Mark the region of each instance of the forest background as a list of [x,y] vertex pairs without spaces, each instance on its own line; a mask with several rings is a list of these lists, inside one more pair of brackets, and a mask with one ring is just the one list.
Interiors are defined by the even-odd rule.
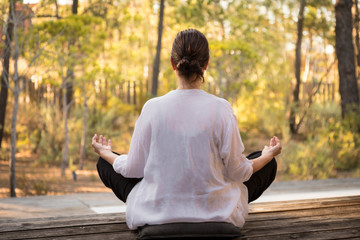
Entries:
[[[96,167],[97,157],[91,147],[90,140],[95,132],[112,139],[114,152],[127,153],[135,122],[145,102],[153,97],[162,95],[176,88],[176,78],[170,63],[170,53],[173,40],[178,32],[187,28],[196,28],[205,34],[210,44],[210,63],[202,88],[209,93],[225,98],[231,103],[238,119],[240,132],[246,148],[245,153],[262,149],[274,134],[283,140],[283,152],[277,159],[279,167],[277,181],[353,177],[360,177],[360,130],[358,82],[359,60],[359,17],[357,0],[318,0],[228,0],[168,0],[98,0],[68,1],[46,0],[28,2],[0,0],[2,26],[0,47],[2,62],[2,79],[0,99],[0,197],[67,193],[105,190],[97,176]],[[335,48],[341,49],[350,71],[341,77],[341,61]],[[355,85],[343,85],[354,74]],[[351,33],[340,42],[338,37],[345,32]],[[342,26],[338,23],[341,19],[346,23]],[[346,96],[352,99],[346,103]],[[345,44],[343,49],[338,44]],[[350,52],[343,50],[350,47]]]

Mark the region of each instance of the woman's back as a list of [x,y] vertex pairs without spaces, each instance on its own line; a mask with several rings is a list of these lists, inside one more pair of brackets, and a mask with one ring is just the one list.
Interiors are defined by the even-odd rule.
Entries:
[[[144,152],[140,155],[145,158],[143,179],[131,192],[128,197],[127,221],[131,229],[146,224],[158,224],[169,222],[229,221],[233,214],[233,219],[239,226],[243,221],[242,212],[248,212],[236,208],[240,201],[247,203],[247,196],[243,196],[240,190],[242,184],[236,183],[227,178],[225,165],[221,157],[221,148],[229,149],[223,139],[233,124],[234,118],[230,105],[223,99],[218,98],[199,89],[188,89],[171,91],[164,96],[150,100],[145,106],[136,127],[146,134],[139,138],[139,144],[135,140],[131,145],[142,146]],[[130,150],[128,159],[139,158],[137,150],[132,157]],[[237,151],[240,155],[243,149],[242,143]],[[249,166],[248,171],[252,170]]]

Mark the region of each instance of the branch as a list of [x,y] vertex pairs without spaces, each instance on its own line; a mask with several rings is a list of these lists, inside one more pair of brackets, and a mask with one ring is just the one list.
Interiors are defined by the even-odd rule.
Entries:
[[326,71],[320,79],[319,84],[318,82],[317,88],[311,95],[311,97],[316,95],[317,94],[322,83],[325,78],[330,73],[332,66],[336,63],[336,59],[334,59],[334,60],[327,69]]
[[304,113],[300,119],[298,124],[296,126],[296,131],[298,131],[305,117],[313,102],[312,101],[312,97],[316,95],[318,92],[323,81],[327,76],[330,72],[332,67],[336,62],[336,59],[334,59],[334,60],[328,67],[326,71],[320,79],[319,83],[317,84],[317,88],[310,96],[308,107],[305,109]]

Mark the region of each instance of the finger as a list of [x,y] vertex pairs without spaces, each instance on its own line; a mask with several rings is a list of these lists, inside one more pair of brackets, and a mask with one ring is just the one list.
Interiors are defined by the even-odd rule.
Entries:
[[270,142],[270,146],[272,146],[276,145],[276,141],[274,136],[273,138],[271,138]]
[[96,142],[97,144],[97,135],[95,134],[92,139],[92,144],[93,146]]
[[109,139],[108,141],[108,145],[111,149],[111,139]]
[[102,144],[103,138],[102,134],[101,136],[100,134],[99,141],[97,141],[101,144]]
[[106,138],[104,136],[103,139],[102,144],[106,146]]

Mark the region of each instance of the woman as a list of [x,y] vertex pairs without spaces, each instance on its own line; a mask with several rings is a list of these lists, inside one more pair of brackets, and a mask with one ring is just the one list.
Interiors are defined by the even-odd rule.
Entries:
[[204,80],[204,74],[209,62],[209,50],[207,38],[200,31],[189,29],[178,33],[173,43],[171,57],[171,63],[178,80],[178,88],[161,97],[154,98],[146,102],[136,123],[128,155],[117,155],[111,151],[111,141],[106,141],[105,137],[94,135],[92,145],[100,157],[97,165],[100,177],[106,186],[112,189],[118,198],[127,203],[126,221],[130,229],[135,229],[140,226],[176,222],[203,222],[208,221],[229,222],[241,228],[248,213],[248,203],[258,198],[274,179],[276,174],[276,162],[274,157],[281,152],[281,144],[278,138],[274,137],[270,140],[270,145],[264,147],[263,151],[250,154],[247,158],[243,155],[244,147],[239,133],[237,120],[229,103],[223,99],[207,93],[199,88]]

